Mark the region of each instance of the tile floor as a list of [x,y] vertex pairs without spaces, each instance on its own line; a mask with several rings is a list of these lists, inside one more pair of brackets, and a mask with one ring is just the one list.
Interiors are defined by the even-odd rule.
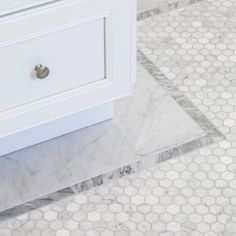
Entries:
[[102,186],[31,212],[0,223],[0,236],[93,236],[97,235],[102,236],[186,236],[232,236],[236,235],[236,108],[236,38],[236,0],[206,0],[177,10],[144,19],[138,23],[138,41],[139,47],[152,62],[204,113],[226,136],[225,140],[166,162],[162,163],[157,166],[126,177],[108,182]]

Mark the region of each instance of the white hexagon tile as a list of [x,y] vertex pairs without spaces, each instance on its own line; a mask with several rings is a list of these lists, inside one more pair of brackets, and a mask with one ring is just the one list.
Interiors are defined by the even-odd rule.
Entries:
[[[159,164],[152,168],[106,183],[101,186],[19,216],[0,222],[0,236],[125,236],[232,236],[236,235],[236,112],[236,0],[207,0],[166,13],[158,14],[153,12],[142,14],[138,23],[138,45],[142,55],[148,60],[159,68],[175,86],[187,96],[226,137],[226,139],[193,152]],[[153,70],[147,67],[148,72],[153,73]]]

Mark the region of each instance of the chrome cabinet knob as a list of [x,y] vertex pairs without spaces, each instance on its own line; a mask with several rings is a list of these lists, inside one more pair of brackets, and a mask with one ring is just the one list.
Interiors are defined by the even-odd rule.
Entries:
[[45,79],[47,76],[48,78],[48,76],[50,72],[49,68],[40,64],[39,64],[37,65],[36,65],[34,69],[36,73],[36,77],[39,79]]

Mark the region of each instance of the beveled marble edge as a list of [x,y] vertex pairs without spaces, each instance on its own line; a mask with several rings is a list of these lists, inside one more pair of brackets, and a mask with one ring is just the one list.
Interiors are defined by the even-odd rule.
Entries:
[[137,19],[140,20],[145,19],[154,15],[156,15],[162,13],[166,13],[164,12],[175,10],[198,2],[202,1],[204,0],[184,0],[186,1],[180,0],[176,0],[176,2],[169,3],[164,5],[157,8],[151,9],[147,11],[141,12],[138,14]]
[[[0,212],[0,221],[3,221],[15,216],[20,215],[60,200],[101,185],[113,179],[117,179],[148,167],[152,167],[154,165],[174,158],[210,144],[223,140],[225,137],[194,105],[186,96],[182,94],[174,84],[156,67],[154,63],[149,60],[139,49],[138,51],[138,61],[153,77],[175,100],[190,117],[202,128],[206,135],[197,139],[169,149],[160,153],[150,155],[144,160],[138,161],[115,170],[82,182],[36,199],[8,209],[4,211]],[[156,9],[138,14],[138,20],[142,20],[155,14],[161,13],[162,11]],[[197,2],[202,0],[188,0],[189,4]],[[178,8],[179,4],[175,3],[173,4],[177,7],[172,9]]]
[[[212,135],[207,135],[192,141],[184,144],[177,147],[172,148],[156,155],[150,156],[146,160],[138,161],[115,170],[96,177],[82,182],[55,192],[47,195],[40,198],[17,206],[4,211],[0,212],[0,221],[6,220],[12,217],[14,217],[28,212],[47,205],[52,203],[74,195],[101,185],[113,179],[117,179],[128,175],[144,169],[145,168],[152,167],[157,164],[177,157],[184,154],[197,149],[216,142],[216,139],[212,139]],[[218,137],[218,141],[222,139],[222,137]]]

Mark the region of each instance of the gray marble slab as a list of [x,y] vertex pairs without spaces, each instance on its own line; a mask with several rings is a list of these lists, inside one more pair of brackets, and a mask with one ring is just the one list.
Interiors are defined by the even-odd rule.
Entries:
[[206,132],[187,114],[183,110],[179,104],[161,87],[146,70],[139,66],[138,73],[138,81],[132,96],[122,99],[115,104],[115,119],[66,135],[21,151],[0,157],[0,211],[4,210],[38,198],[61,189],[71,186],[123,167],[141,160],[145,160],[171,148],[184,144],[205,136]]

